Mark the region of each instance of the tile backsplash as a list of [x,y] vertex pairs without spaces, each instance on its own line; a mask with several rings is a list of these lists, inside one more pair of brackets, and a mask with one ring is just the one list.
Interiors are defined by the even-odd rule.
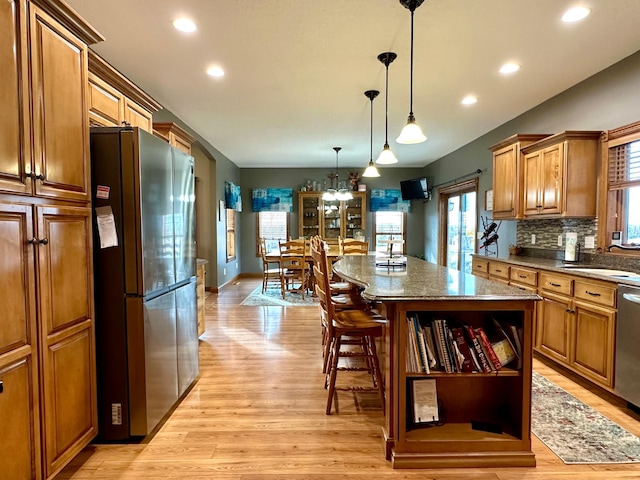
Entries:
[[[564,248],[567,232],[576,232],[578,235],[578,241],[581,246],[581,251],[587,253],[593,253],[598,246],[596,243],[593,249],[585,249],[585,236],[591,236],[595,237],[597,233],[597,219],[542,219],[540,220],[525,220],[517,222],[517,228],[516,239],[518,245],[527,248],[538,248],[564,251]],[[562,246],[558,246],[558,236],[562,234]],[[534,234],[536,238],[535,244],[532,244],[531,238]]]

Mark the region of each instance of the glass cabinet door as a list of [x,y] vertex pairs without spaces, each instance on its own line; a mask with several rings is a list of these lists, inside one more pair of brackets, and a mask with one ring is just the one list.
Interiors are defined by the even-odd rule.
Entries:
[[320,202],[320,197],[317,195],[307,195],[301,194],[300,199],[299,237],[310,238],[321,233],[320,228],[320,214],[319,210]]
[[345,201],[345,229],[344,237],[349,238],[355,238],[355,232],[363,233],[365,231],[364,214],[364,196],[354,194],[354,198],[350,200]]
[[322,201],[323,209],[323,230],[322,237],[325,239],[337,239],[341,234],[341,201]]

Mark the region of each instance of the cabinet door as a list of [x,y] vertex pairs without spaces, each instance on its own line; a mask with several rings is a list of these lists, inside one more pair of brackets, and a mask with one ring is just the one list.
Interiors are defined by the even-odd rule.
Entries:
[[34,380],[33,363],[33,356],[29,354],[4,366],[0,355],[0,416],[4,433],[0,438],[0,458],[2,458],[2,469],[0,477],[4,479],[19,480],[28,480],[36,478],[40,478],[38,424],[38,414],[36,388],[37,384]]
[[42,288],[39,293],[40,313],[41,384],[43,400],[43,448],[45,473],[48,478],[64,465],[95,437],[97,432],[95,362],[91,228],[91,209],[77,207],[36,207],[37,235],[41,242],[38,246],[37,267]]
[[571,366],[586,377],[608,387],[613,387],[613,374],[615,327],[615,310],[579,301],[574,301],[575,327],[573,338],[574,344],[570,361]]
[[31,172],[31,160],[29,144],[29,92],[27,79],[28,55],[26,49],[27,42],[26,9],[24,0],[0,1],[0,70],[2,74],[0,85],[0,103],[2,110],[0,117],[0,191],[30,194],[32,182],[25,175]]
[[[153,130],[152,114],[125,96],[124,103],[124,120],[134,127],[138,127],[145,130],[151,134]],[[190,153],[190,147],[188,153]]]
[[568,363],[570,352],[569,338],[571,326],[571,300],[565,297],[544,293],[541,302],[538,303],[537,310],[538,319],[537,323],[538,335],[537,343],[540,351],[551,358]]
[[320,196],[316,194],[311,195],[303,193],[299,193],[299,237],[309,238],[320,234]]
[[539,197],[539,185],[541,162],[541,152],[533,152],[526,155],[523,162],[524,168],[524,215],[537,215],[541,206],[541,201]]
[[338,201],[322,201],[323,222],[322,225],[322,239],[337,239],[341,234],[342,223],[341,220],[342,219],[341,208],[342,202]]
[[518,143],[505,148],[494,153],[493,160],[493,219],[504,219],[515,218],[519,213],[518,190],[518,174],[517,167]]
[[33,107],[34,154],[35,174],[41,177],[35,181],[35,195],[79,201],[90,201],[89,187],[88,136],[89,125],[87,99],[87,47],[51,17],[31,4],[31,63]]
[[564,170],[564,142],[542,150],[540,161],[541,168],[540,175],[540,192],[538,197],[540,201],[540,214],[551,214],[562,213],[563,188]]
[[344,230],[342,237],[350,238],[354,238],[355,231],[360,230],[364,233],[366,229],[366,196],[361,192],[353,192],[353,199],[345,201],[343,210],[344,214],[343,222]]
[[89,117],[91,125],[102,126],[118,126],[123,115],[124,102],[122,96],[119,92],[102,80],[93,74],[89,74]]

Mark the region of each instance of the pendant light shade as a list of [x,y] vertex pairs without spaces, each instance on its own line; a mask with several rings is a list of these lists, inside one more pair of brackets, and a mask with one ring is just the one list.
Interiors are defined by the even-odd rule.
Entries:
[[405,144],[415,144],[424,142],[427,138],[423,133],[419,125],[416,123],[413,111],[413,73],[414,29],[414,15],[415,9],[419,7],[425,0],[400,0],[400,3],[411,12],[411,29],[410,52],[410,110],[407,123],[396,140],[398,143]]
[[380,92],[376,90],[369,90],[364,92],[365,96],[370,99],[370,159],[368,165],[362,175],[364,177],[379,177],[380,174],[374,164],[373,159],[373,100],[378,96]]
[[385,83],[385,98],[385,143],[382,151],[375,162],[381,164],[394,164],[399,162],[391,150],[388,143],[388,72],[389,64],[393,62],[397,58],[397,54],[392,52],[385,52],[377,56],[378,60],[384,64],[386,68]]

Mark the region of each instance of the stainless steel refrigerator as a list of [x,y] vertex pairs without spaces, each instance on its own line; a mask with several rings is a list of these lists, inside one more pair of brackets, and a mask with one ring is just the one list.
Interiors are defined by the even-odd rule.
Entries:
[[105,441],[120,441],[149,434],[195,380],[199,374],[195,275],[196,271],[193,158],[143,130],[130,127],[97,127],[91,129],[92,184],[94,215],[94,260],[99,429],[98,439]]

